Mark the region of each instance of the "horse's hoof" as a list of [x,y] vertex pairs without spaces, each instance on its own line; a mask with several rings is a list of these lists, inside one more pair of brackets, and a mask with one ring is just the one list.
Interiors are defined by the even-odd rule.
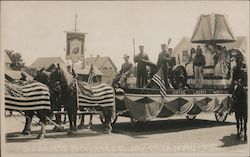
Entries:
[[105,133],[107,134],[111,134],[112,130],[112,126],[110,124],[106,125],[106,126],[104,130]]
[[70,130],[66,133],[69,135],[76,135],[77,133],[77,131],[75,130]]
[[24,136],[26,136],[30,135],[30,132],[29,131],[26,131],[22,132],[23,137]]
[[79,125],[78,128],[80,130],[84,129],[84,126],[83,125]]
[[111,131],[113,131],[109,129],[105,129],[104,132],[106,134],[111,134]]
[[88,125],[87,128],[88,129],[93,129],[93,126],[92,125]]
[[245,142],[247,142],[247,136],[245,136],[243,140]]
[[58,132],[63,132],[64,131],[64,127],[62,126],[58,126],[60,127],[55,126],[53,129],[53,131]]
[[45,138],[45,134],[41,133],[37,136],[37,139],[44,139]]
[[88,129],[92,130],[94,128],[93,125],[89,125],[88,128]]
[[74,127],[73,130],[73,132],[77,132],[77,127]]
[[235,138],[240,139],[240,134],[237,134],[237,137]]
[[73,131],[72,130],[68,130],[67,133],[69,135],[71,135]]

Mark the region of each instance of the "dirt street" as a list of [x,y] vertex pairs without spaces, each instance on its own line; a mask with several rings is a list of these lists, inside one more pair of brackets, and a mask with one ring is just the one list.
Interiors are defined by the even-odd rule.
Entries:
[[[40,127],[32,125],[32,135],[28,136],[19,135],[25,125],[20,122],[24,122],[24,117],[7,117],[6,122],[6,135],[7,139],[6,144],[6,153],[14,154],[39,153],[61,153],[65,154],[70,153],[123,153],[157,153],[159,154],[176,153],[180,154],[185,153],[199,153],[220,155],[221,153],[227,155],[238,156],[242,155],[247,156],[248,152],[248,144],[240,141],[236,139],[236,128],[234,115],[230,115],[225,122],[216,122],[214,114],[206,114],[204,113],[197,116],[195,120],[188,120],[184,117],[176,116],[166,119],[155,119],[154,121],[148,122],[143,126],[137,127],[132,126],[129,118],[119,117],[117,122],[113,127],[113,132],[110,134],[103,134],[103,128],[98,117],[94,117],[94,125],[92,130],[89,129],[79,130],[76,136],[69,136],[64,132],[51,132],[53,125],[48,125],[46,138],[41,140],[36,139],[36,134]],[[86,117],[86,121],[88,122],[89,117]],[[68,124],[64,127],[68,128]]]

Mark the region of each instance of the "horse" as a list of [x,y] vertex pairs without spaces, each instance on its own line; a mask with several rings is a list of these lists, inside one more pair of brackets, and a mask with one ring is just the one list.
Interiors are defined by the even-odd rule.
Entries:
[[[49,87],[50,95],[51,107],[52,111],[57,110],[60,108],[60,104],[58,100],[59,100],[60,94],[59,96],[60,90],[60,86],[57,84],[50,84],[50,72],[45,71],[44,68],[42,68],[36,72],[36,77],[35,75],[34,80],[44,84],[48,86]],[[25,111],[24,114],[25,112],[24,116],[26,117],[25,124],[24,128],[22,132],[23,135],[29,135],[31,130],[31,123],[32,119],[35,114],[35,112],[31,110],[32,111]],[[61,123],[61,119],[60,115],[56,115],[56,124],[60,125],[59,126],[59,127],[56,126],[52,129],[55,131],[61,131],[63,128]],[[51,117],[51,114],[53,113],[49,112],[45,114]],[[53,64],[48,68],[50,69],[53,65]]]
[[[77,131],[77,127],[76,123],[77,119],[77,112],[78,108],[77,97],[77,92],[78,92],[76,88],[77,81],[76,80],[70,73],[68,73],[66,69],[62,67],[58,64],[58,66],[51,74],[51,80],[54,80],[54,82],[58,81],[61,87],[62,94],[61,98],[65,108],[66,109],[70,124],[70,128],[69,129],[68,134],[75,134]],[[108,109],[104,108],[102,108],[102,111],[105,118],[105,131],[108,133],[110,133],[112,128],[111,125],[111,123],[112,111]],[[81,122],[80,126],[82,124]]]
[[234,80],[230,88],[231,91],[230,92],[232,95],[231,107],[230,112],[235,112],[235,116],[237,124],[237,139],[240,139],[240,136],[243,131],[244,131],[243,141],[247,141],[247,123],[248,115],[247,108],[248,110],[247,101],[247,92],[244,88],[243,84],[242,79],[237,79],[239,80]]
[[[18,112],[23,113],[20,111],[24,111],[27,115],[35,115],[39,118],[41,126],[41,129],[37,137],[38,139],[44,138],[45,134],[46,114],[49,110],[50,99],[49,96],[49,91],[47,87],[41,83],[39,83],[35,81],[22,81],[18,80],[20,81],[10,82],[6,82],[5,87],[5,100],[6,110],[15,110]],[[25,127],[29,132],[28,126],[28,122],[27,121]],[[30,120],[31,123],[31,118],[26,118],[26,120]]]
[[[35,115],[35,111],[31,110],[27,111],[24,111],[25,120],[25,124],[24,128],[22,132],[23,135],[29,135],[31,130],[31,124],[33,116]],[[34,80],[35,80],[41,83],[46,84],[47,84],[48,78],[49,76],[46,74],[45,73],[42,75],[41,74],[43,70],[42,68],[41,70],[39,70],[38,69],[37,74],[34,78]],[[42,77],[41,76],[39,80],[38,77],[39,79],[38,74],[42,76]]]

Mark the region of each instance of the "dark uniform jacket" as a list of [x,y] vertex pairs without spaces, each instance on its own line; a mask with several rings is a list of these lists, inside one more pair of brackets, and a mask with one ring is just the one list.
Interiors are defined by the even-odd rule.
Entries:
[[165,52],[167,51],[162,51],[159,55],[157,64],[157,68],[158,70],[161,66],[166,67],[167,67],[167,63],[168,65],[170,61],[171,60],[170,55]]
[[119,74],[121,74],[125,73],[129,75],[132,69],[133,65],[133,64],[129,62],[127,63],[125,62],[122,66],[120,71]]
[[204,67],[206,63],[205,58],[205,56],[203,55],[201,50],[198,51],[197,49],[197,51],[193,61],[193,66],[200,66]]
[[140,72],[146,72],[146,64],[141,61],[141,59],[148,60],[149,60],[149,58],[147,54],[143,53],[139,53],[134,59],[135,64],[137,62],[138,62],[137,67],[137,71]]

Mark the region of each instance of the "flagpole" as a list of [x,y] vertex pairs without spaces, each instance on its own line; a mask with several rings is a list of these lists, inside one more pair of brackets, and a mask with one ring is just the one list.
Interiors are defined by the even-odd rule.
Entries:
[[[135,52],[136,54],[135,49],[135,38],[133,38],[133,46],[134,56],[134,60],[135,58]],[[136,71],[137,67],[135,63],[135,76],[137,79],[137,69]]]
[[[75,19],[75,25],[74,32],[78,31],[77,30],[77,14],[76,12]],[[71,58],[72,62],[72,69],[74,69],[74,62]]]
[[146,87],[151,83],[152,79],[153,78],[151,78],[148,83],[144,86],[142,92],[141,90],[141,94],[145,91]]

